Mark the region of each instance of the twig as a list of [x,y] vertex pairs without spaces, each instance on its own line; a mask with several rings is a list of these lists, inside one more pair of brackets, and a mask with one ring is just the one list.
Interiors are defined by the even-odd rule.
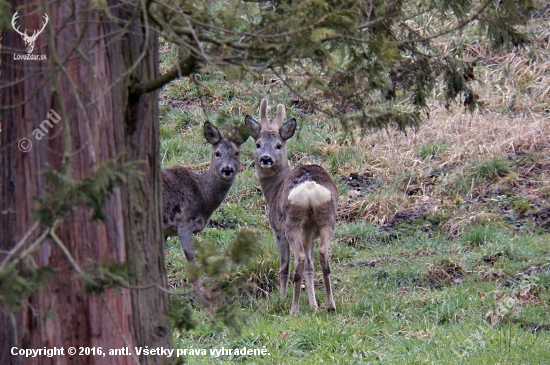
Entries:
[[54,241],[63,252],[73,268],[80,274],[83,275],[85,274],[82,270],[78,264],[74,259],[71,254],[66,247],[55,233],[53,230],[50,233],[50,235]]
[[[24,251],[12,262],[14,265],[21,261],[23,259],[34,251],[44,240],[58,224],[58,223],[57,219],[52,225],[52,226],[47,229],[38,237],[36,241],[31,244],[31,246]],[[10,259],[13,255],[9,255],[0,266],[0,270],[4,269],[5,265],[9,264],[8,263],[8,259]]]
[[39,222],[35,222],[31,227],[19,241],[8,253],[7,255],[0,265],[0,270],[4,267],[5,263],[10,260],[13,255],[22,247],[23,247],[29,237],[34,231],[38,226]]

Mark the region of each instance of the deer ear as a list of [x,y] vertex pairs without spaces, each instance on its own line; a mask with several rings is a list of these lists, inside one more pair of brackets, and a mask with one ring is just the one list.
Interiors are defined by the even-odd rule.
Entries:
[[249,126],[250,131],[249,135],[253,137],[255,139],[257,139],[259,135],[261,130],[261,126],[252,116],[248,115],[245,118],[245,125]]
[[297,124],[295,118],[291,118],[290,120],[283,125],[280,129],[279,133],[281,137],[283,140],[287,140],[291,138],[294,134],[296,129]]
[[222,138],[220,133],[218,129],[211,123],[208,121],[206,121],[203,127],[204,135],[206,139],[209,143],[213,145],[218,143]]

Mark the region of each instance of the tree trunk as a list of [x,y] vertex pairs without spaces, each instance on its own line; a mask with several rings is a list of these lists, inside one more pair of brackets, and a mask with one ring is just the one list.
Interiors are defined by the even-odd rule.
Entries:
[[[22,37],[9,29],[3,32],[0,65],[1,145],[0,264],[29,231],[30,233],[18,253],[31,246],[48,227],[42,224],[33,229],[36,198],[47,193],[47,181],[41,172],[48,168],[68,174],[72,179],[80,180],[92,175],[103,161],[119,156],[118,163],[140,160],[141,177],[128,176],[126,183],[116,188],[103,207],[105,221],[93,219],[91,209],[83,205],[74,206],[72,212],[61,220],[55,231],[58,241],[51,235],[42,242],[34,253],[22,261],[21,265],[48,266],[55,270],[52,279],[39,291],[24,299],[20,310],[10,314],[5,306],[0,306],[0,364],[135,364],[138,359],[140,364],[162,363],[166,356],[137,356],[134,347],[171,347],[171,332],[167,322],[167,295],[153,285],[165,286],[164,254],[161,233],[161,198],[157,92],[130,96],[128,89],[131,82],[152,80],[158,76],[158,39],[152,28],[147,29],[142,16],[133,5],[120,1],[107,1],[107,8],[100,8],[102,2],[49,2],[12,0],[11,16],[18,10],[17,26],[29,34],[42,27],[44,12],[49,16],[48,24],[38,37],[32,55],[46,55],[47,60],[22,60],[15,56],[27,54]],[[140,289],[107,289],[101,294],[87,292],[76,269],[85,271],[95,267],[103,258],[129,263],[130,285]],[[13,346],[19,349],[63,348],[64,356],[23,357],[11,355]],[[108,350],[129,347],[132,356],[109,356]],[[96,355],[79,355],[79,347],[96,347]],[[77,355],[68,355],[68,347],[76,347]],[[62,118],[57,122],[44,123],[50,113],[54,120]],[[28,141],[18,142],[26,137],[33,145],[27,153]],[[97,355],[97,347],[101,347],[105,356]],[[63,252],[61,242],[70,254]],[[47,2],[49,9],[40,8]]]

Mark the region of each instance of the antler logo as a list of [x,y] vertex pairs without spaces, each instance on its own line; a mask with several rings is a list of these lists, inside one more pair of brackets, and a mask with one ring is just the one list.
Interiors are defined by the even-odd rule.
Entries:
[[32,53],[34,48],[35,42],[37,38],[42,32],[45,28],[48,22],[49,18],[45,12],[43,26],[39,31],[36,30],[35,29],[31,37],[27,35],[27,29],[23,32],[19,31],[19,26],[16,27],[16,20],[19,16],[18,11],[13,15],[11,24],[15,31],[21,35],[25,43],[27,53]]

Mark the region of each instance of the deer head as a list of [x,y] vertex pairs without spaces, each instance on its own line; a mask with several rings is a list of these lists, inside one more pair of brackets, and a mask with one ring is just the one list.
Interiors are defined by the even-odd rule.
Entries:
[[203,128],[204,135],[207,141],[213,146],[211,160],[211,164],[210,168],[214,171],[215,175],[221,180],[232,182],[240,168],[240,147],[246,140],[248,136],[235,135],[229,138],[224,138],[216,127],[211,123],[207,121],[204,125]]
[[257,172],[261,176],[268,176],[273,175],[288,167],[288,161],[286,147],[286,141],[293,136],[296,129],[296,120],[292,118],[284,124],[283,123],[286,117],[286,109],[281,103],[277,107],[277,112],[274,120],[270,121],[267,115],[268,107],[268,103],[267,99],[263,99],[260,108],[260,116],[261,124],[248,114],[245,118],[245,124],[249,126],[251,130],[251,135],[254,139],[256,143],[255,159]]
[[21,35],[25,43],[26,50],[29,55],[33,51],[36,39],[42,32],[45,28],[47,24],[49,19],[47,14],[44,14],[44,20],[42,28],[38,31],[34,29],[32,36],[27,35],[27,29],[23,32],[19,31],[19,26],[16,26],[16,20],[19,16],[17,11],[13,16],[11,24],[15,31]]

